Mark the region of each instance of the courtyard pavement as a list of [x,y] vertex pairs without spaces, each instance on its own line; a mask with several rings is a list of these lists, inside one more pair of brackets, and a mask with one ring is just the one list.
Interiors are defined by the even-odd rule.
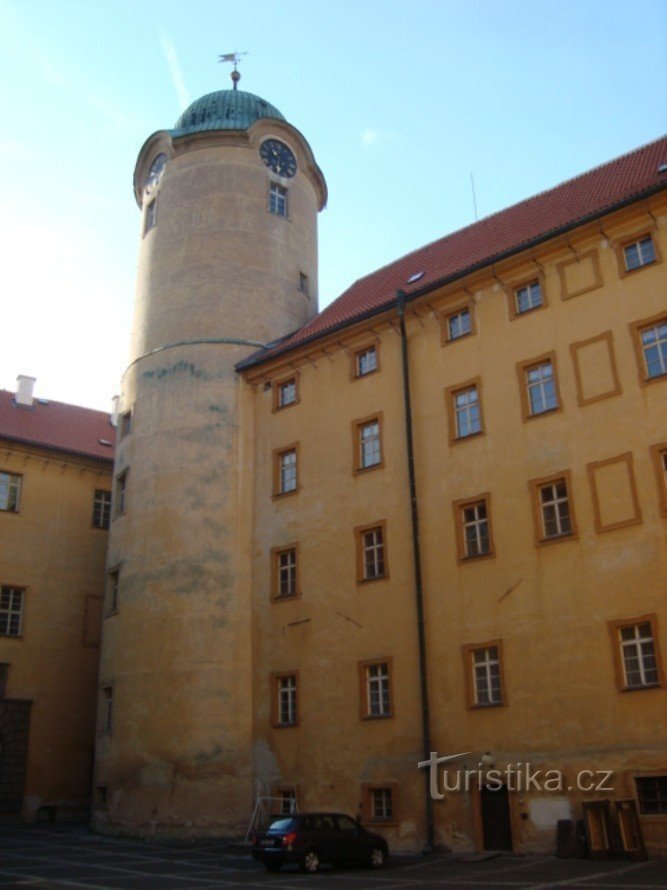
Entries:
[[484,888],[488,890],[541,890],[545,888],[587,888],[591,890],[667,890],[667,859],[640,862],[565,860],[545,856],[475,855],[393,856],[387,867],[377,872],[358,868],[333,869],[325,866],[314,876],[302,875],[291,867],[272,875],[254,861],[242,845],[221,841],[203,841],[194,843],[126,840],[97,835],[84,826],[65,823],[26,825],[0,825],[0,888],[88,888],[92,890],[171,890],[205,890],[209,888],[255,887],[282,890],[410,890],[414,888]]

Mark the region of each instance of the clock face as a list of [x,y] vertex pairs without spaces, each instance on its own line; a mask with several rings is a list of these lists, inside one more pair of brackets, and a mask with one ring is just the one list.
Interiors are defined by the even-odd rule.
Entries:
[[147,195],[152,193],[157,187],[163,174],[167,159],[165,153],[160,153],[154,159],[150,167],[146,181],[145,188],[145,194]]
[[292,177],[296,174],[297,165],[296,160],[294,155],[288,146],[276,139],[268,139],[261,144],[260,151],[260,155],[266,166],[281,177]]

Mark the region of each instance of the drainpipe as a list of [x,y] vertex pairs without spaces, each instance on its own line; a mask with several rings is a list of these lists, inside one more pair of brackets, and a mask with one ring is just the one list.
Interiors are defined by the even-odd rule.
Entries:
[[[405,293],[401,290],[397,290],[397,304],[402,350],[402,365],[406,436],[411,512],[415,593],[418,637],[420,676],[420,692],[422,717],[423,760],[429,760],[431,756],[430,716],[424,619],[423,592],[420,549],[418,508],[416,488],[409,369],[407,336],[405,322]],[[433,803],[430,791],[430,776],[428,770],[424,770],[424,783],[427,838],[424,852],[431,852],[434,847]]]

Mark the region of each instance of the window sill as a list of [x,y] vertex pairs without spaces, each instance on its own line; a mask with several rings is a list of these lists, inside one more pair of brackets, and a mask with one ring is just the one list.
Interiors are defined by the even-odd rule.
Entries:
[[480,711],[487,710],[491,710],[507,706],[505,702],[501,701],[502,702],[494,702],[485,704],[483,703],[474,703],[468,705],[468,710],[475,710]]
[[664,689],[664,685],[660,682],[657,682],[649,684],[634,686],[626,686],[620,687],[619,691],[622,693],[640,692],[648,690]]
[[472,563],[485,560],[491,558],[495,557],[495,551],[491,551],[485,554],[473,555],[460,555],[458,559],[458,565]]
[[566,533],[538,539],[535,546],[540,547],[548,546],[566,541],[578,540],[578,533],[573,531]]
[[293,601],[297,600],[301,598],[301,593],[299,590],[297,593],[291,594],[277,594],[271,596],[271,602],[274,603],[282,602]]
[[381,461],[378,463],[362,467],[355,467],[353,473],[354,476],[364,475],[365,474],[379,469],[384,468],[384,461]]
[[381,575],[365,578],[358,578],[357,583],[361,585],[372,583],[374,582],[388,580],[389,578],[389,573]]
[[454,445],[476,439],[484,435],[485,432],[482,428],[481,430],[468,434],[464,436],[458,436],[454,438],[450,439],[450,444]]
[[275,492],[271,495],[273,500],[278,500],[299,494],[300,488],[298,487],[292,490],[283,492]]
[[525,420],[527,421],[551,415],[558,413],[562,411],[562,406],[556,406],[556,407],[547,409],[536,413],[530,413],[525,416]]
[[388,720],[393,718],[393,713],[386,714],[380,714],[376,715],[368,714],[363,715],[362,720],[366,722],[372,722],[379,721]]

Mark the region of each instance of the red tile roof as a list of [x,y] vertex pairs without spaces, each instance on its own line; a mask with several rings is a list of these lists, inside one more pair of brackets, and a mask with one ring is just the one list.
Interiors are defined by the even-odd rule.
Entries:
[[[239,368],[255,365],[389,307],[396,302],[396,289],[403,289],[409,298],[450,280],[454,280],[490,263],[546,239],[624,204],[667,187],[667,173],[658,173],[659,166],[667,163],[667,136],[653,142],[427,245],[357,281],[336,300],[304,326],[271,348],[260,351],[239,364]],[[425,273],[411,285],[407,283],[411,275]]]
[[111,425],[108,413],[59,402],[34,399],[32,407],[16,405],[13,392],[0,389],[0,440],[7,440],[72,454],[113,462],[115,439],[115,428]]

